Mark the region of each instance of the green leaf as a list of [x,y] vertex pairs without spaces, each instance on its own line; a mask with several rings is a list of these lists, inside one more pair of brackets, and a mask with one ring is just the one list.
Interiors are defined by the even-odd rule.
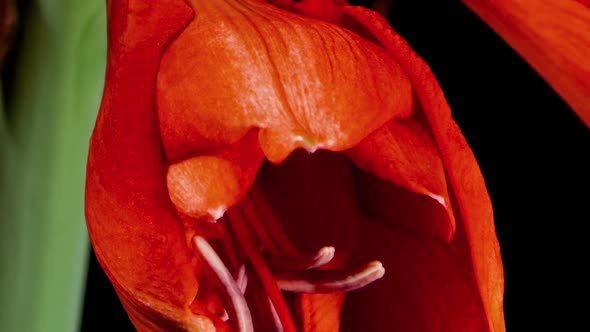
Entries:
[[103,85],[106,54],[106,28],[105,5],[104,1],[39,0],[32,2],[26,16],[19,19],[25,28],[18,55],[15,79],[11,84],[12,94],[0,117],[0,289],[0,331],[49,332],[65,332],[78,330],[84,288],[89,247],[83,212],[85,167],[89,138],[98,109]]

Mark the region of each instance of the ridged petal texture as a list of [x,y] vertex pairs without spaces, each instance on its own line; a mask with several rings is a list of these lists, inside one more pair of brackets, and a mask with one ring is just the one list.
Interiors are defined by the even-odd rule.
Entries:
[[232,143],[245,136],[246,132],[253,128],[259,129],[259,142],[267,158],[273,162],[281,162],[294,149],[300,147],[312,151],[317,149],[342,150],[352,147],[391,118],[410,114],[412,101],[411,86],[400,66],[381,48],[357,35],[332,24],[294,14],[259,1],[213,1],[194,1],[196,17],[169,47],[162,60],[158,78],[158,108],[163,141],[168,157],[174,159],[215,145]]

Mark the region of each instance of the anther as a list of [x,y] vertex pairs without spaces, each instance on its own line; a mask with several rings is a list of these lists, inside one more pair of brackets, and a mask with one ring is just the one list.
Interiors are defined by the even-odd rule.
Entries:
[[267,258],[268,263],[272,270],[277,271],[285,271],[290,272],[303,271],[317,268],[327,264],[334,258],[335,248],[330,246],[326,246],[311,254],[306,255],[288,256],[271,256]]
[[233,277],[213,248],[209,244],[206,239],[200,236],[196,236],[192,239],[196,249],[196,253],[200,259],[202,259],[215,277],[218,284],[223,289],[222,294],[225,296],[231,310],[231,316],[235,321],[236,330],[240,332],[254,332],[252,318],[244,296],[236,282],[234,281]]
[[296,273],[279,273],[275,274],[275,278],[278,285],[282,290],[305,293],[320,293],[347,292],[361,288],[383,277],[385,270],[380,261],[374,261],[355,269],[339,271],[331,271],[313,270]]

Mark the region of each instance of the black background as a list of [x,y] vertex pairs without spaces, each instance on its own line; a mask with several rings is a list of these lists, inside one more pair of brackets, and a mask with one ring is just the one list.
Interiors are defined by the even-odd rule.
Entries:
[[[587,303],[581,289],[588,275],[582,270],[588,263],[588,254],[583,226],[590,221],[588,196],[590,164],[588,160],[590,149],[590,133],[569,108],[528,65],[481,21],[458,1],[432,0],[397,0],[389,18],[392,25],[430,65],[447,97],[455,118],[471,146],[480,164],[494,205],[497,232],[503,256],[506,280],[505,306],[506,324],[509,332],[542,330],[568,331],[587,326],[579,303]],[[134,331],[108,282],[93,256],[89,270],[82,327],[82,331]]]

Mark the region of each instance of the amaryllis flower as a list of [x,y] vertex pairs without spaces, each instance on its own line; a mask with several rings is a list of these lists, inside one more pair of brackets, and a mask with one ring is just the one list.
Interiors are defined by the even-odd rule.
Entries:
[[108,0],[109,34],[109,57],[103,101],[91,142],[87,176],[86,209],[88,229],[97,258],[111,280],[135,327],[144,331],[503,331],[503,274],[489,198],[476,161],[454,121],[442,92],[427,66],[377,13],[339,1],[287,0],[128,1]]

